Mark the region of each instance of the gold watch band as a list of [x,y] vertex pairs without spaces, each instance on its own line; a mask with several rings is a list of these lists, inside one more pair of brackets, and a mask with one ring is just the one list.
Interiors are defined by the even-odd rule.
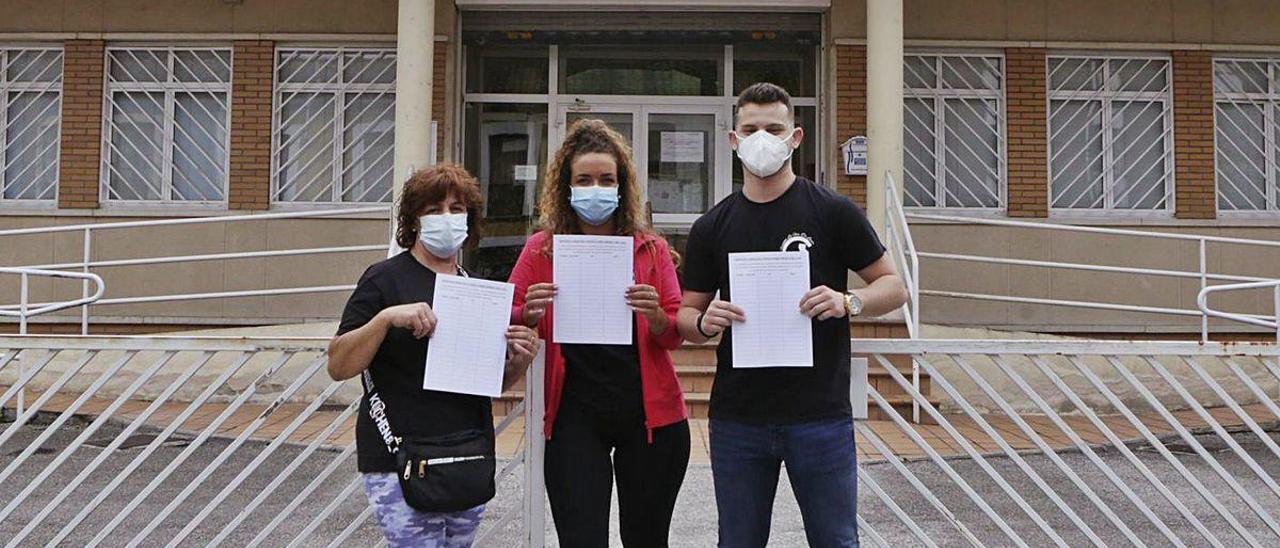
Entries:
[[846,313],[848,317],[854,317],[860,315],[862,308],[862,304],[861,299],[857,297],[852,291],[844,293],[844,302]]

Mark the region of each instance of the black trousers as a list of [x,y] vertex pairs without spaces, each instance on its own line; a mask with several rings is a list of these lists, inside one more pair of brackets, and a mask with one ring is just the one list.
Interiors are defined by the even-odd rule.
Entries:
[[544,465],[546,488],[560,544],[563,548],[600,548],[609,546],[609,520],[612,484],[617,482],[621,540],[626,547],[666,547],[675,503],[686,472],[690,451],[690,429],[686,421],[654,429],[652,445],[648,441],[642,413],[598,413],[567,398],[562,401],[551,438],[546,445]]

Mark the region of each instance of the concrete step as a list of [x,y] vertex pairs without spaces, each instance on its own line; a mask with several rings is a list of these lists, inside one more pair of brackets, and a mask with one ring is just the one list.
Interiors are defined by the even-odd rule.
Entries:
[[[708,413],[710,398],[710,392],[685,392],[685,399],[690,418],[703,419],[708,418]],[[495,416],[504,416],[517,406],[523,398],[523,392],[505,392],[501,397],[493,400],[493,412]],[[881,394],[897,413],[908,419],[911,415],[911,398],[904,394]],[[890,416],[871,401],[868,411],[868,418],[872,420],[889,420]]]
[[[716,369],[715,344],[687,344],[672,352],[673,362],[692,418],[706,418]],[[906,417],[910,417],[911,401],[910,394],[895,382],[891,374],[877,363],[872,363],[868,372],[868,383],[877,390],[896,411]],[[524,386],[523,379],[501,397],[494,400],[494,415],[503,417],[523,399]],[[911,379],[910,360],[895,356],[891,363],[908,383]],[[886,420],[890,417],[871,400],[869,404],[868,417],[874,420]],[[927,375],[920,375],[920,391],[928,397],[931,393],[931,383]]]

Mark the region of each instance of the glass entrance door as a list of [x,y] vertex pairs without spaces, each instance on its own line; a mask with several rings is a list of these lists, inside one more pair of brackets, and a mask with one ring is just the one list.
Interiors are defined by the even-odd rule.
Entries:
[[565,112],[562,125],[563,131],[567,132],[568,128],[575,122],[582,119],[598,119],[603,121],[626,138],[629,144],[634,148],[635,132],[637,114],[633,111],[587,112],[572,111]]
[[728,178],[719,172],[724,156],[721,149],[724,144],[722,116],[715,108],[661,106],[645,108],[645,128],[648,144],[644,174],[647,185],[647,197],[653,212],[655,224],[685,228],[726,194],[727,185],[722,184]]
[[557,113],[557,132],[553,144],[559,146],[570,124],[581,119],[601,119],[629,140],[633,150],[633,160],[656,226],[666,232],[684,232],[694,220],[727,194],[730,188],[727,158],[728,146],[724,134],[727,129],[723,108],[715,106],[657,104],[653,105],[602,105],[585,108],[580,104],[562,108]]

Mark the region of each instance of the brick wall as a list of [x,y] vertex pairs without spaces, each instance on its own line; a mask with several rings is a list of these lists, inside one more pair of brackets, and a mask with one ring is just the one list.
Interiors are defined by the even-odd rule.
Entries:
[[438,145],[438,160],[443,161],[449,157],[447,153],[449,149],[444,140],[447,109],[447,86],[449,42],[436,41],[434,46],[433,63],[433,75],[432,120],[438,122],[436,138]]
[[233,210],[267,210],[270,205],[270,164],[272,124],[271,120],[273,93],[274,41],[238,41],[234,43],[231,105],[230,165],[228,207]]
[[1008,215],[1012,217],[1047,217],[1049,200],[1047,134],[1046,71],[1046,50],[1038,48],[1008,48],[1006,52],[1007,145],[1008,193]]
[[857,135],[865,135],[867,130],[866,113],[866,46],[838,45],[836,49],[836,141],[831,148],[836,156],[836,174],[837,188],[840,193],[850,197],[861,206],[865,206],[866,198],[866,176],[845,176],[843,170],[843,159],[839,146],[850,137]]
[[105,44],[100,40],[69,40],[64,43],[64,68],[58,196],[59,207],[70,209],[93,209],[99,207],[99,187],[104,81],[104,66]]
[[1216,217],[1215,175],[1214,168],[1214,116],[1212,62],[1212,53],[1204,51],[1174,50],[1172,54],[1173,68],[1175,183],[1176,217],[1192,219],[1212,219]]

